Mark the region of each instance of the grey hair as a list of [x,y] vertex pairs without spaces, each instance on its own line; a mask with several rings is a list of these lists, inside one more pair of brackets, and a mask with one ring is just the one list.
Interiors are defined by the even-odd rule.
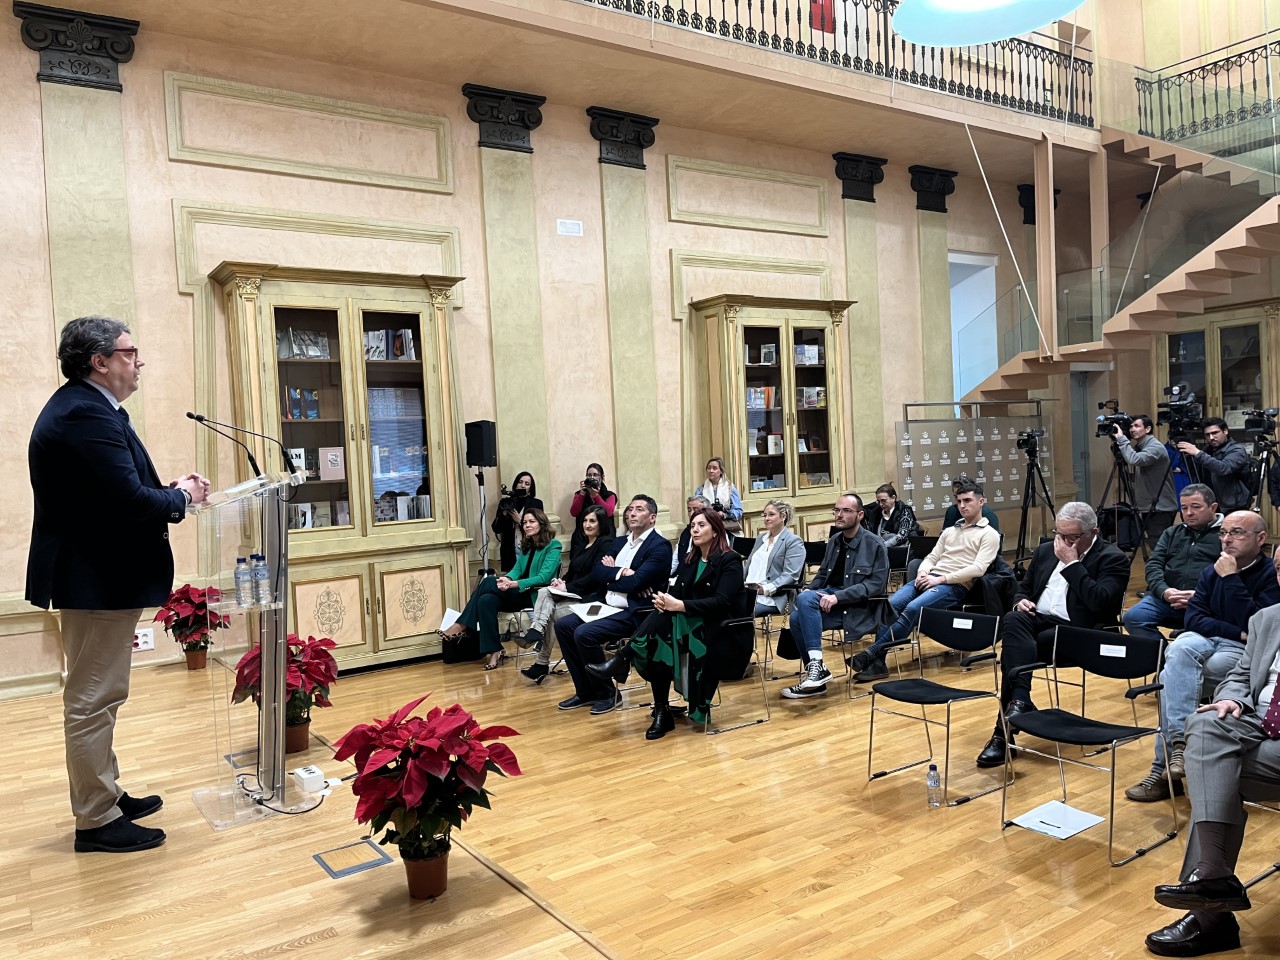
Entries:
[[771,499],[766,502],[765,506],[775,508],[782,517],[784,525],[789,525],[793,519],[794,513],[792,505],[780,499]]
[[704,507],[711,507],[711,502],[706,497],[699,494],[695,494],[687,498],[686,504],[697,503]]
[[1057,514],[1057,519],[1061,520],[1078,522],[1082,527],[1085,533],[1095,532],[1098,526],[1097,516],[1093,508],[1086,503],[1077,501],[1064,504]]
[[98,355],[109,356],[114,352],[117,339],[123,334],[130,332],[128,326],[122,321],[105,316],[89,315],[69,321],[62,330],[58,350],[58,357],[62,374],[69,380],[83,380],[93,371],[92,358]]

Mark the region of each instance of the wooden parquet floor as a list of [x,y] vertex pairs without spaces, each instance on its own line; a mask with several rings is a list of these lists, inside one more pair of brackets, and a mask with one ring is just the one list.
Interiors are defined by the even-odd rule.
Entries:
[[[1062,842],[1017,829],[999,830],[999,793],[953,808],[927,808],[923,767],[867,782],[868,699],[850,701],[834,683],[827,697],[795,702],[779,699],[783,682],[769,683],[773,721],[709,738],[683,724],[661,741],[646,743],[647,710],[623,710],[598,718],[554,709],[571,690],[564,676],[534,687],[509,664],[497,671],[429,663],[339,679],[334,708],[315,712],[313,747],[301,760],[320,764],[330,776],[346,774],[322,743],[425,692],[442,705],[461,701],[485,724],[509,723],[523,734],[511,741],[526,775],[491,781],[494,810],[478,811],[452,856],[449,891],[436,903],[410,901],[397,863],[333,881],[311,857],[360,838],[345,784],[316,812],[213,833],[193,805],[190,792],[210,776],[211,676],[174,666],[138,671],[116,737],[130,792],[163,792],[167,806],[152,821],[170,836],[159,850],[127,856],[75,855],[62,761],[60,699],[49,697],[0,704],[0,726],[22,742],[0,801],[0,941],[4,956],[31,958],[497,958],[501,957],[735,960],[749,957],[1093,960],[1145,956],[1141,937],[1174,917],[1150,899],[1153,885],[1175,879],[1182,854],[1182,836],[1123,869],[1107,865],[1105,824]],[[952,784],[960,790],[995,781],[972,763],[995,718],[988,705],[957,710]],[[1280,957],[1280,877],[1255,888],[1254,910],[1241,916],[1246,953]],[[1058,796],[1056,764],[1026,758],[1011,794],[1011,816]],[[924,755],[920,726],[891,718],[876,723],[878,768]],[[1255,814],[1239,870],[1247,878],[1273,860],[1280,845],[1280,816]],[[1164,830],[1169,807],[1121,801],[1117,842],[1137,845]],[[1067,773],[1071,804],[1105,814],[1107,777],[1085,771]],[[763,714],[758,683],[726,685],[718,719]],[[1143,742],[1122,755],[1118,783],[1128,786],[1146,774],[1151,746]],[[1099,684],[1090,688],[1091,704],[1118,696]],[[989,683],[990,673],[974,670],[963,682]]]

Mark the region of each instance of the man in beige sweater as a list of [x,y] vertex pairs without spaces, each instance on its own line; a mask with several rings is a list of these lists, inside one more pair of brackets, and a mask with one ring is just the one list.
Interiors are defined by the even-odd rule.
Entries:
[[974,581],[985,573],[999,552],[1001,536],[981,513],[986,502],[982,485],[966,482],[955,493],[955,502],[961,517],[959,522],[943,531],[931,553],[922,561],[915,580],[902,586],[889,601],[898,618],[878,633],[872,645],[851,659],[855,682],[869,682],[889,677],[885,656],[891,644],[908,636],[918,622],[921,610],[926,607],[955,607],[962,603]]

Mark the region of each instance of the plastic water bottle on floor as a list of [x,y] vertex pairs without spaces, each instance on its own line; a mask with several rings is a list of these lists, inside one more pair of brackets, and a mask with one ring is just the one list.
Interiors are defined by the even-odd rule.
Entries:
[[942,793],[940,776],[936,764],[930,764],[928,770],[926,779],[928,806],[932,807],[940,807],[942,804]]
[[251,607],[253,603],[253,587],[250,568],[247,558],[238,556],[234,572],[235,596],[237,606],[243,608]]
[[270,580],[270,571],[262,555],[255,554],[252,559],[251,570],[253,586],[253,598],[258,604],[267,605],[273,603],[272,586]]

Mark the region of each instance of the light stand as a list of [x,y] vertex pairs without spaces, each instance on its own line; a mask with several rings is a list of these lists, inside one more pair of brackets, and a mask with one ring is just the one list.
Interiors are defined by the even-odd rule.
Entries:
[[479,550],[479,556],[481,567],[479,574],[481,581],[485,576],[495,575],[496,571],[488,565],[488,558],[490,538],[487,520],[487,503],[485,487],[485,481],[482,467],[477,467],[475,476],[477,481],[479,496],[479,504],[478,527],[481,533],[481,544]]

